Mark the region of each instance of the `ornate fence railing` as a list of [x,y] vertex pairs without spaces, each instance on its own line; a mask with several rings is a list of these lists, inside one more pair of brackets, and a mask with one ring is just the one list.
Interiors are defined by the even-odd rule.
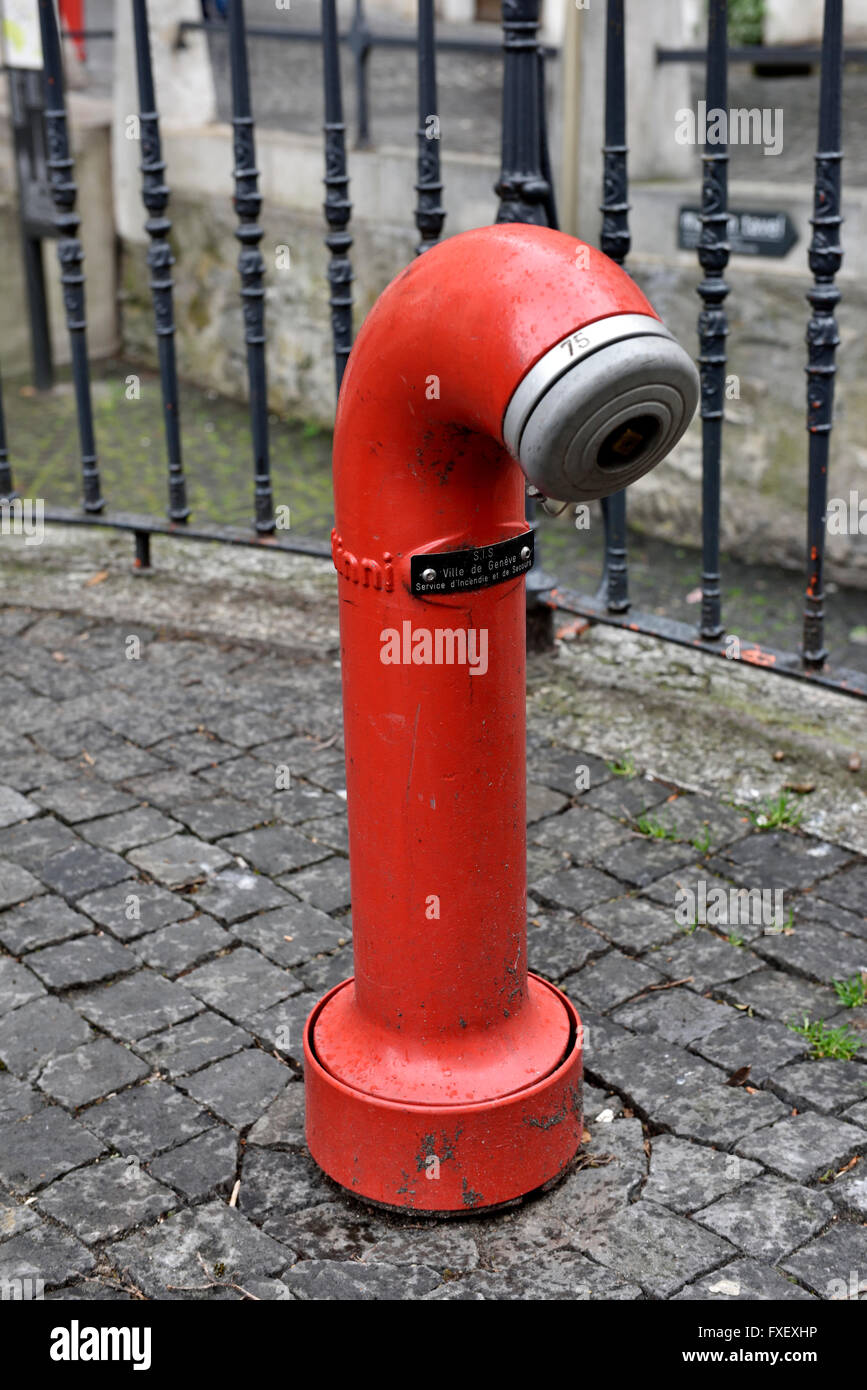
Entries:
[[[333,349],[338,390],[352,342],[351,214],[339,48],[347,42],[356,58],[360,144],[369,138],[365,60],[373,43],[410,45],[417,50],[419,113],[415,218],[421,255],[441,236],[445,216],[438,138],[430,139],[429,121],[437,112],[437,51],[446,47],[480,51],[484,44],[435,36],[434,0],[419,0],[416,36],[373,35],[357,0],[351,30],[339,33],[335,0],[321,0],[321,29],[284,31],[245,25],[243,0],[229,0],[226,24],[183,23],[180,30],[221,28],[229,45],[234,137],[234,205],[238,220],[240,292],[246,344],[253,467],[253,524],[249,530],[191,522],[183,469],[166,182],[151,61],[146,0],[132,0],[141,132],[141,178],[164,417],[168,499],[165,519],[108,510],[102,494],[95,442],[85,322],[84,280],[60,49],[53,0],[39,0],[43,50],[44,128],[78,419],[83,495],[82,510],[46,509],[46,520],[117,528],[134,534],[138,567],[150,565],[150,536],[167,534],[328,557],[328,546],[277,531],[269,465],[262,234],[247,54],[248,37],[288,37],[322,44],[324,81],[325,217]],[[604,503],[604,563],[601,587],[593,597],[562,588],[538,566],[528,580],[528,599],[536,608],[565,611],[867,697],[867,674],[832,666],[826,650],[824,564],[837,331],[835,278],[840,266],[841,104],[843,53],[843,0],[825,0],[821,59],[820,101],[809,268],[813,277],[807,338],[807,579],[801,651],[781,652],[754,642],[727,642],[720,568],[720,513],[727,323],[727,146],[708,142],[703,152],[698,330],[702,429],[701,610],[697,627],[632,608],[629,590],[626,495],[620,492]],[[498,220],[558,225],[546,134],[544,50],[538,39],[540,0],[503,0],[504,87]],[[604,130],[600,246],[621,265],[630,250],[626,131],[625,0],[607,0]],[[727,107],[727,0],[708,0],[708,36],[705,50],[707,110]],[[0,505],[10,505],[15,496],[0,397]],[[663,50],[662,61],[694,59],[698,50]]]

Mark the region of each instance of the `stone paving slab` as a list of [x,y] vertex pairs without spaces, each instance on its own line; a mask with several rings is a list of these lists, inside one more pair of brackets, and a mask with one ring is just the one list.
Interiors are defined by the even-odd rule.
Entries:
[[[344,1195],[312,1164],[304,1141],[303,1024],[320,993],[352,972],[351,919],[335,638],[311,639],[304,673],[281,649],[102,615],[53,616],[24,608],[6,610],[15,681],[14,717],[3,735],[11,770],[0,791],[0,1171],[0,1273],[34,1270],[47,1280],[47,1297],[335,1300],[739,1300],[836,1298],[867,1261],[867,1063],[862,1045],[852,1058],[818,1057],[790,1024],[848,1022],[861,1038],[867,1010],[845,1007],[833,984],[867,964],[867,861],[852,844],[793,828],[757,829],[744,807],[656,767],[631,769],[627,745],[604,758],[564,727],[531,716],[529,962],[578,1001],[585,1027],[586,1135],[577,1166],[551,1191],[513,1210],[436,1224],[373,1210]],[[762,922],[681,924],[675,916],[679,890],[697,885],[783,891],[788,926],[770,934]],[[133,672],[121,653],[130,630],[141,631],[144,657]],[[277,767],[291,769],[290,788],[276,790]],[[589,788],[576,791],[576,766],[588,767]]]

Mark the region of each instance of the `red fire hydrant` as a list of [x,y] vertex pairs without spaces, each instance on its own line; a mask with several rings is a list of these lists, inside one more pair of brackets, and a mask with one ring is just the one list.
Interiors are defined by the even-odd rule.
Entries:
[[305,1026],[308,1144],[319,1166],[352,1194],[389,1206],[442,1213],[497,1206],[538,1188],[568,1168],[581,1140],[582,1029],[575,1008],[559,990],[526,970],[525,574],[533,562],[533,539],[524,519],[524,474],[548,496],[585,501],[615,491],[656,464],[684,432],[698,401],[698,373],[631,279],[604,255],[561,233],[519,224],[463,233],[430,250],[395,279],[371,310],[353,349],[341,391],[334,443],[335,519],[333,558],[338,570],[355,975],[329,992],[314,1009]]

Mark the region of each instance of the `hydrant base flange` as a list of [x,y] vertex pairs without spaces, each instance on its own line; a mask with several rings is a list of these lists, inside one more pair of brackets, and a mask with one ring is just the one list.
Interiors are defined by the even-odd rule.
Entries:
[[556,1068],[533,1083],[502,1097],[473,1104],[421,1104],[383,1099],[346,1084],[323,1067],[315,1053],[314,1030],[317,1019],[340,992],[354,987],[351,979],[335,987],[314,1008],[305,1026],[304,1041],[308,1148],[316,1162],[338,1184],[363,1200],[398,1209],[447,1214],[498,1207],[535,1192],[567,1170],[578,1149],[583,1131],[581,1026],[576,1010],[567,997],[549,983],[530,977],[552,993],[568,1016],[570,1043]]

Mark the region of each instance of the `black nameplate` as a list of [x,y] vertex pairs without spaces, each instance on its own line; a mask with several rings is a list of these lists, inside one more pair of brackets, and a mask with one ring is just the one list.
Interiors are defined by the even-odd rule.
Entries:
[[534,553],[534,532],[530,529],[521,535],[491,545],[450,551],[415,555],[411,556],[411,594],[418,596],[433,594],[449,594],[483,589],[526,573],[532,568]]

